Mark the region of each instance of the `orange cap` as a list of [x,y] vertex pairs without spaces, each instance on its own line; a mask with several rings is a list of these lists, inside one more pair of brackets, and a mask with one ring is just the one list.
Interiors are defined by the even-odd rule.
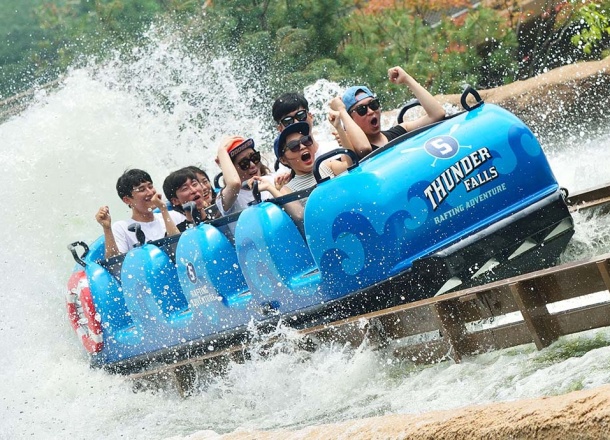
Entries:
[[254,149],[255,145],[253,139],[249,138],[250,139],[245,139],[242,137],[236,137],[232,142],[227,148],[227,152],[228,152],[231,159],[232,159],[240,153],[246,149],[250,148]]

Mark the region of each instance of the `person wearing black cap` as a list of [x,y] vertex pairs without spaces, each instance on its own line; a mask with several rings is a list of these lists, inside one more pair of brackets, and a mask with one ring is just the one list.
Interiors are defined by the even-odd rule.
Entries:
[[[297,122],[284,128],[274,142],[274,151],[276,156],[280,163],[291,169],[294,176],[282,189],[283,193],[295,192],[309,188],[317,184],[313,175],[313,168],[318,147],[318,144],[310,133],[310,125],[306,122]],[[334,160],[328,160],[320,165],[320,174],[324,177],[337,175],[347,169],[347,163]]]
[[367,137],[373,150],[383,146],[393,139],[410,131],[441,120],[445,117],[445,111],[438,101],[414,79],[400,67],[396,66],[389,69],[388,74],[389,80],[393,83],[406,85],[419,101],[426,114],[415,120],[404,122],[384,131],[381,130],[381,112],[380,103],[377,97],[368,87],[362,85],[349,87],[343,95],[342,100],[349,114]]

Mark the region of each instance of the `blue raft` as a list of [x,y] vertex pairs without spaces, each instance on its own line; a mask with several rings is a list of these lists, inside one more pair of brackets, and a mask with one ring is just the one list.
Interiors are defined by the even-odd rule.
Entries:
[[[248,323],[275,324],[281,319],[294,328],[304,328],[444,293],[554,265],[573,234],[573,223],[560,189],[537,139],[523,122],[502,108],[479,101],[473,106],[466,105],[465,94],[462,101],[466,110],[443,121],[396,139],[332,180],[322,181],[308,194],[304,217],[304,231],[296,227],[281,205],[305,193],[248,206],[236,219],[234,243],[222,233],[222,225],[233,218],[202,223],[178,236],[144,244],[119,257],[103,260],[103,236],[89,247],[80,241],[69,246],[78,264],[68,284],[68,309],[71,322],[91,355],[92,365],[120,372],[140,371],[153,362],[173,362],[223,349],[246,340]],[[75,250],[79,244],[86,250],[79,256]]]

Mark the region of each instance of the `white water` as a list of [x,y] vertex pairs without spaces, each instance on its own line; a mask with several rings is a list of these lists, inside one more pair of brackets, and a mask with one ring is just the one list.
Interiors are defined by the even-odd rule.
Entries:
[[[60,89],[38,97],[24,113],[0,125],[1,183],[5,209],[0,221],[3,237],[0,249],[0,354],[0,439],[42,438],[73,439],[143,438],[154,439],[181,436],[200,430],[222,433],[240,428],[287,428],[390,413],[410,413],[453,408],[471,404],[564,393],[573,389],[594,387],[610,382],[610,346],[588,351],[584,356],[553,360],[563,349],[596,339],[610,343],[610,331],[605,330],[572,336],[539,353],[530,345],[466,359],[459,365],[447,362],[418,369],[368,349],[333,346],[312,354],[294,350],[268,358],[231,365],[225,377],[211,382],[184,401],[170,391],[133,393],[130,382],[89,368],[87,358],[67,321],[64,305],[64,286],[74,263],[65,246],[76,239],[91,241],[101,232],[93,217],[99,205],[109,204],[116,219],[129,214],[114,192],[115,179],[127,166],[148,169],[158,186],[169,171],[188,164],[200,164],[215,174],[214,147],[222,135],[238,133],[251,136],[268,151],[272,134],[269,123],[271,102],[262,102],[264,112],[258,110],[261,98],[256,84],[246,72],[233,70],[228,60],[197,62],[166,43],[154,41],[129,63],[116,62],[99,69],[90,68],[71,72]],[[574,191],[607,182],[610,159],[610,129],[593,135],[584,132],[568,140],[550,141],[544,145],[560,184]],[[578,216],[573,258],[608,252],[608,222],[605,218]],[[322,115],[323,103],[339,89],[335,85],[324,83],[306,92]],[[161,94],[172,103],[172,113],[155,104]],[[204,123],[197,123],[201,109],[205,109]]]

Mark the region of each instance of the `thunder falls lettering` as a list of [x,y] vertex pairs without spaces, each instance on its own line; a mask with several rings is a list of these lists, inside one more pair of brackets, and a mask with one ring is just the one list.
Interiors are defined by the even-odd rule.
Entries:
[[469,176],[491,158],[493,157],[487,148],[481,148],[456,162],[444,171],[424,190],[424,194],[431,203],[434,211],[448,197],[449,193],[455,189],[461,181],[468,192],[498,177],[498,170],[493,166],[473,176]]

